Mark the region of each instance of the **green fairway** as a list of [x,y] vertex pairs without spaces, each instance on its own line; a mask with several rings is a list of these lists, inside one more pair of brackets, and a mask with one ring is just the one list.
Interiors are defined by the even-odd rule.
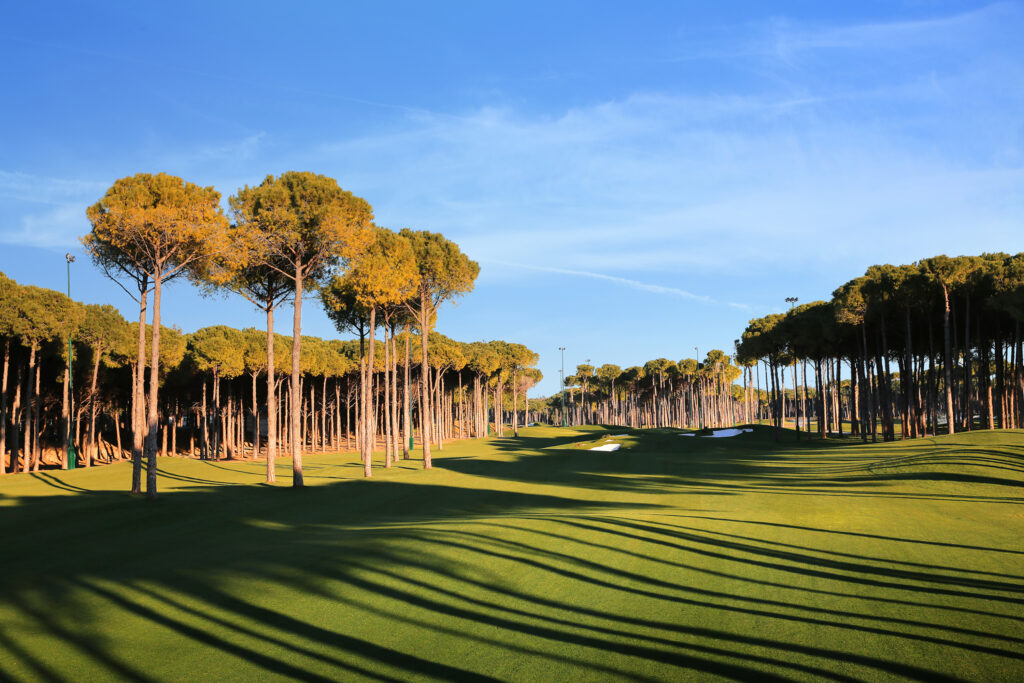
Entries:
[[[162,497],[153,503],[126,495],[130,465],[0,478],[0,680],[133,680],[376,679],[393,680],[807,679],[1022,680],[1024,668],[1024,432],[982,432],[897,443],[773,441],[768,427],[734,438],[681,437],[677,431],[536,428],[521,430],[522,437],[447,444],[428,472],[415,460],[365,481],[356,454],[307,455],[307,490],[291,490],[288,460],[280,463],[281,486],[263,485],[263,462],[211,462],[170,458],[160,459]],[[608,442],[623,444],[618,452],[595,452],[586,448]]]

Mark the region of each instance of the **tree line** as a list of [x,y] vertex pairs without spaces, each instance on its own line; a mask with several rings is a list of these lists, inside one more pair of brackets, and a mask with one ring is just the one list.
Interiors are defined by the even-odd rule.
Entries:
[[[937,256],[906,265],[876,265],[835,290],[830,301],[817,301],[792,308],[789,312],[751,320],[736,346],[738,361],[748,369],[762,364],[769,388],[771,421],[780,430],[785,415],[791,414],[809,435],[813,419],[819,437],[843,433],[845,423],[864,440],[912,438],[971,429],[1018,428],[1024,419],[1024,375],[1021,371],[1021,322],[1024,318],[1024,254],[993,253],[976,256]],[[786,407],[785,374],[791,371],[793,388],[801,391]],[[813,385],[806,377],[810,365]]]
[[638,428],[651,427],[690,427],[705,428],[727,426],[744,418],[740,413],[740,390],[734,383],[743,371],[722,350],[712,349],[702,361],[687,357],[677,362],[663,358],[651,360],[642,365],[622,369],[619,365],[607,364],[595,367],[589,364],[576,365],[575,373],[564,378],[564,392],[548,401],[544,418],[557,423],[576,425],[593,424],[612,424]]
[[[302,451],[357,444],[370,477],[373,449],[383,442],[387,467],[402,453],[407,458],[414,432],[418,433],[425,467],[431,467],[430,445],[440,448],[445,438],[486,435],[491,387],[495,398],[492,413],[500,433],[507,387],[511,389],[513,430],[518,430],[519,398],[540,378],[536,354],[521,345],[498,341],[463,344],[432,331],[440,304],[471,291],[480,267],[441,234],[407,229],[397,233],[375,225],[370,203],[341,189],[334,179],[311,173],[289,172],[242,189],[229,198],[230,214],[221,210],[219,193],[166,174],[139,174],[118,180],[87,213],[93,230],[81,240],[97,266],[139,304],[139,322],[128,324],[112,306],[84,306],[57,292],[0,279],[0,335],[4,342],[3,384],[0,393],[0,473],[39,468],[45,443],[62,445],[57,457],[66,468],[73,443],[86,466],[132,454],[132,493],[142,492],[142,464],[146,463],[146,494],[156,497],[156,452],[185,452],[206,457],[234,457],[249,453],[266,457],[268,482],[277,479],[274,465],[279,446],[292,455],[293,486],[302,487]],[[161,324],[160,309],[163,286],[184,276],[211,294],[229,292],[245,298],[266,316],[266,331],[215,326],[187,335]],[[306,292],[315,293],[340,331],[356,331],[358,341],[321,340],[301,335],[302,302]],[[294,304],[291,338],[274,333],[274,312],[285,301]],[[90,376],[73,392],[69,352],[89,358]],[[8,372],[12,372],[13,402],[8,405]],[[60,412],[52,388],[61,385]]]
[[836,288],[830,301],[817,301],[749,321],[731,356],[713,349],[703,361],[658,359],[624,370],[616,365],[579,365],[564,381],[564,392],[547,400],[543,410],[548,419],[569,424],[614,424],[635,427],[717,427],[768,420],[779,435],[786,419],[794,422],[797,436],[852,434],[866,440],[911,438],[970,429],[1019,428],[1024,422],[1021,322],[1024,318],[1024,254],[995,253],[960,257],[937,256],[906,265],[874,265],[863,275]]

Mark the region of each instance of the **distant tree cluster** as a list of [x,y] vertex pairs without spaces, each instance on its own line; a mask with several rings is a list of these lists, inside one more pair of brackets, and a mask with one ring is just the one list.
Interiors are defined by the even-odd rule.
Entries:
[[[223,214],[219,193],[165,174],[140,174],[118,180],[87,213],[93,230],[81,240],[97,265],[139,303],[139,322],[128,324],[112,306],[84,306],[55,291],[20,285],[0,275],[0,334],[4,354],[0,412],[0,473],[36,470],[46,462],[45,447],[55,452],[49,463],[67,467],[68,433],[84,466],[132,457],[132,492],[142,492],[142,464],[146,461],[146,495],[155,496],[157,452],[209,458],[266,457],[268,482],[276,480],[274,461],[280,447],[292,456],[294,486],[302,486],[302,451],[336,449],[356,443],[370,477],[373,451],[383,445],[387,468],[401,455],[406,459],[417,433],[429,468],[431,445],[440,448],[444,439],[485,436],[493,420],[500,434],[507,393],[511,393],[512,430],[529,414],[525,391],[540,379],[536,355],[520,345],[501,342],[459,343],[433,331],[439,305],[471,290],[480,268],[441,234],[406,229],[398,233],[374,225],[370,203],[341,189],[333,179],[310,173],[290,172],[241,189],[229,199],[230,216]],[[266,316],[266,331],[215,326],[187,335],[161,324],[160,311],[163,285],[184,276],[211,293],[227,291],[244,297]],[[340,331],[356,332],[358,341],[323,340],[301,335],[301,306],[305,292],[315,293]],[[295,304],[291,337],[274,334],[274,310],[287,300]],[[76,383],[69,374],[68,347],[84,362],[75,364]],[[487,405],[493,387],[493,410]]]
[[640,427],[713,427],[769,420],[779,432],[788,419],[802,432],[816,432],[821,438],[844,433],[844,425],[865,440],[908,438],[982,428],[1017,428],[1024,424],[1024,381],[1021,328],[1024,317],[1024,255],[995,254],[956,257],[938,256],[904,266],[880,265],[836,289],[831,300],[795,306],[790,311],[751,320],[731,356],[713,349],[703,361],[658,359],[622,371],[617,365],[578,365],[575,374],[566,377],[564,391],[541,406],[546,419],[574,424],[606,423]]
[[[853,433],[876,441],[879,433],[886,440],[908,438],[982,428],[1018,428],[1024,419],[1024,375],[1021,371],[1021,322],[1024,318],[1024,255],[994,254],[954,257],[938,256],[907,265],[878,265],[836,289],[830,301],[818,301],[751,321],[737,345],[737,359],[748,368],[762,362],[770,389],[771,419],[778,428],[787,414],[784,369],[792,368],[792,387],[797,387],[797,367],[802,367],[803,389],[788,411],[810,430],[812,418],[822,439],[834,432],[842,433],[844,420],[849,422]],[[814,389],[808,392],[807,364],[812,366]],[[845,362],[849,380],[841,380]]]
[[587,424],[614,424],[632,427],[716,427],[735,423],[738,417],[736,380],[742,372],[722,350],[710,350],[702,362],[688,357],[677,362],[663,358],[649,361],[643,365],[621,369],[618,365],[606,364],[596,368],[588,364],[577,365],[575,374],[565,377],[565,392],[550,399],[547,405],[546,419],[574,425]]

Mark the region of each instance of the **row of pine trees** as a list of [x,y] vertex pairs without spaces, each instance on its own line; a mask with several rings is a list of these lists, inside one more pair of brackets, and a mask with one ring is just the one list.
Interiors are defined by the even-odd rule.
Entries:
[[574,374],[565,377],[565,391],[548,404],[549,420],[575,425],[586,424],[612,424],[638,428],[655,427],[717,427],[733,424],[742,418],[738,401],[743,392],[735,383],[743,371],[722,350],[712,349],[701,362],[688,357],[677,362],[663,358],[651,360],[642,365],[622,369],[619,365],[605,364],[596,368],[589,364],[578,365]]
[[[433,331],[440,305],[471,291],[480,267],[441,234],[405,229],[397,233],[375,225],[370,203],[342,189],[333,178],[311,173],[289,172],[237,190],[224,213],[220,193],[166,174],[141,174],[119,179],[87,213],[93,229],[81,239],[93,262],[139,304],[139,321],[129,325],[112,306],[84,306],[57,292],[0,279],[0,337],[4,344],[0,472],[39,469],[45,445],[59,446],[56,459],[67,467],[69,447],[75,445],[83,465],[119,459],[127,451],[133,460],[131,490],[141,494],[144,461],[147,496],[157,496],[156,453],[189,453],[211,458],[261,454],[266,460],[268,481],[276,481],[275,458],[281,451],[292,456],[292,485],[302,487],[302,452],[355,444],[362,454],[365,476],[372,476],[372,450],[384,446],[386,467],[408,451],[416,431],[426,467],[431,467],[431,444],[440,447],[445,438],[485,435],[489,423],[488,402],[493,394],[493,419],[500,431],[509,393],[514,430],[527,388],[540,379],[536,354],[522,345],[503,342],[462,344]],[[161,324],[160,309],[164,285],[184,277],[211,294],[229,293],[244,298],[265,316],[266,331],[215,326],[187,335]],[[322,340],[301,335],[302,302],[315,294],[340,331],[357,333],[357,341]],[[284,302],[293,304],[292,336],[274,332],[274,313]],[[88,358],[69,375],[70,359]]]
[[[3,381],[0,387],[0,450],[0,473],[39,470],[45,463],[67,465],[68,444],[77,444],[77,463],[85,467],[124,459],[133,426],[126,418],[131,379],[137,372],[136,323],[128,323],[111,305],[83,305],[56,291],[20,285],[0,274],[0,335],[3,339]],[[269,409],[279,415],[274,441],[288,448],[296,436],[285,429],[289,401],[284,399],[289,388],[277,379],[277,403],[270,407],[262,380],[266,375],[266,332],[215,325],[187,334],[166,326],[161,333],[161,395],[159,452],[213,459],[266,456]],[[431,396],[443,409],[435,414],[435,445],[440,448],[444,439],[486,436],[490,422],[501,432],[502,414],[490,419],[492,405],[509,412],[515,430],[527,390],[541,379],[534,354],[521,345],[501,341],[461,343],[432,331],[428,340]],[[305,452],[362,448],[358,371],[367,354],[365,340],[326,340],[307,336],[302,339],[300,388],[302,392],[299,443]],[[371,378],[374,414],[371,447],[384,449],[386,468],[400,456],[408,459],[410,442],[421,432],[419,401],[420,344],[418,335],[400,332],[390,337],[391,353],[379,341]],[[286,376],[289,336],[275,335],[278,378]],[[67,337],[71,338],[76,377],[68,384]]]
[[910,264],[871,266],[864,275],[837,287],[830,301],[817,301],[751,321],[737,344],[737,359],[748,367],[760,362],[768,379],[772,420],[778,429],[786,412],[783,397],[784,374],[791,369],[795,388],[801,374],[800,399],[792,403],[795,415],[810,433],[812,419],[819,437],[842,432],[848,420],[852,433],[866,440],[912,438],[971,429],[1016,428],[1024,424],[1024,375],[1021,370],[1021,323],[1024,318],[1024,255],[994,254],[956,257],[938,256]]
[[910,264],[871,266],[864,275],[837,287],[830,301],[816,301],[750,321],[731,356],[713,349],[703,361],[658,359],[624,370],[615,365],[579,365],[565,380],[565,391],[546,406],[551,418],[573,424],[612,424],[636,427],[718,427],[769,420],[778,432],[789,418],[798,431],[824,438],[849,432],[866,440],[911,438],[970,429],[1018,428],[1024,425],[1024,381],[1021,328],[1024,317],[1024,255],[994,254],[956,257],[938,256]]

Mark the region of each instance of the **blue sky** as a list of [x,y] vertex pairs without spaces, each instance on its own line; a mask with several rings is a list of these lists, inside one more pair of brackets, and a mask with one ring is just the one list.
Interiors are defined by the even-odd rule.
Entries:
[[[904,263],[939,253],[1024,252],[1024,4],[916,1],[841,3],[335,3],[19,3],[5,8],[0,36],[0,270],[22,282],[64,288],[64,255],[89,228],[84,213],[116,178],[142,171],[172,173],[229,194],[270,174],[303,169],[326,174],[373,204],[378,224],[444,232],[482,265],[475,291],[441,314],[439,330],[463,341],[498,338],[524,343],[540,353],[545,380],[533,394],[558,391],[559,346],[565,346],[567,370],[586,360],[628,366],[661,356],[676,360],[717,347],[728,351],[750,318],[785,309],[784,297],[818,300],[875,262]],[[180,283],[165,292],[163,320],[188,331],[212,324],[260,326],[260,316],[239,299],[206,300]],[[74,265],[74,298],[115,304],[131,317],[135,304],[82,258]],[[337,336],[314,301],[304,306],[304,334]]]

